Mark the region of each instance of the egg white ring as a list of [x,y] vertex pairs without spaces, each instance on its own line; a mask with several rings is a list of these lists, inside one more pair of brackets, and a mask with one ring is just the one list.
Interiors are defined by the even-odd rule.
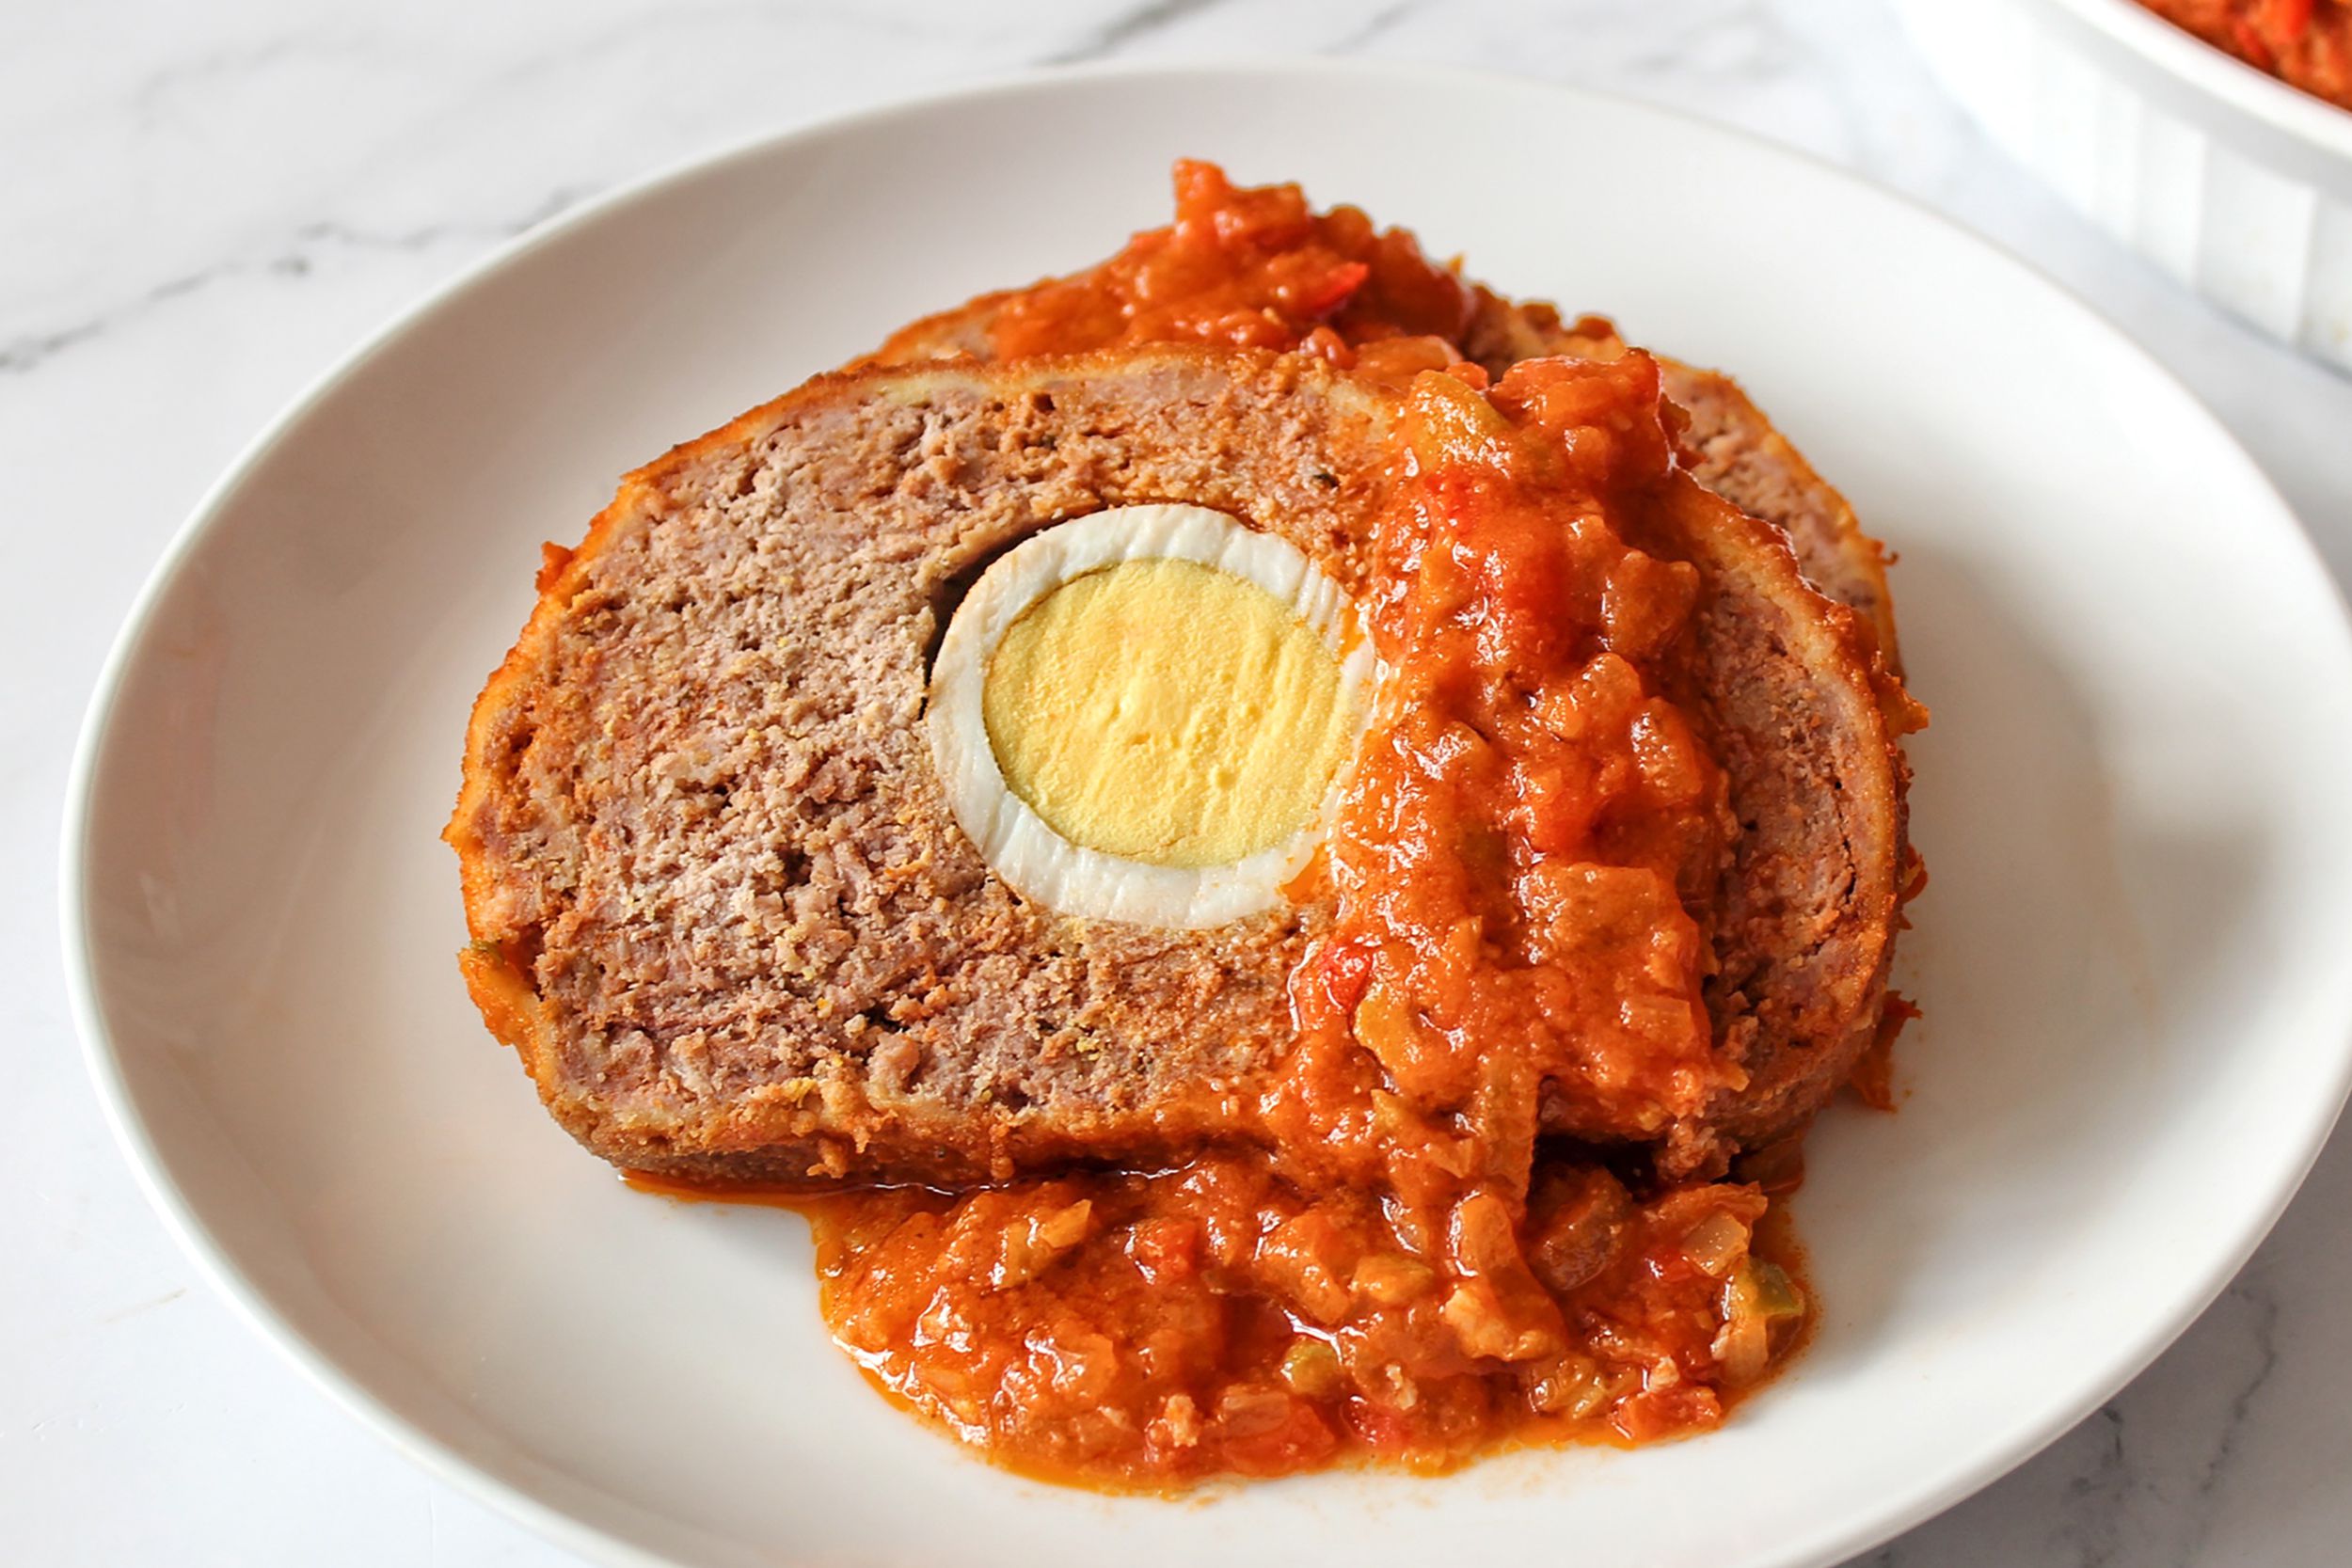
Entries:
[[983,690],[989,660],[1004,633],[1038,600],[1068,581],[1125,561],[1183,560],[1225,572],[1273,594],[1321,636],[1341,667],[1337,699],[1362,731],[1375,668],[1369,640],[1360,634],[1350,596],[1294,546],[1206,507],[1162,503],[1112,508],[1046,529],[993,562],[950,619],[934,663],[926,715],[934,763],[951,810],[993,870],[1023,896],[1070,915],[1179,928],[1206,928],[1256,914],[1279,905],[1282,886],[1304,870],[1329,823],[1353,756],[1338,769],[1316,817],[1284,841],[1228,864],[1191,868],[1158,865],[1083,847],[1062,836],[1012,791],[1002,773],[984,721]]

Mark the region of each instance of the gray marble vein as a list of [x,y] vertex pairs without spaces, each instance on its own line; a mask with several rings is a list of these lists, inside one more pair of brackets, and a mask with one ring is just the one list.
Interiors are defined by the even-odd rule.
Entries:
[[1363,16],[1359,22],[1327,41],[1325,47],[1335,55],[1352,54],[1377,40],[1410,18],[1426,4],[1426,0],[1391,0],[1391,3],[1375,8]]
[[1040,64],[1072,64],[1111,55],[1188,19],[1215,9],[1229,0],[1150,0],[1145,4],[1126,9],[1091,27],[1073,40],[1055,47],[1040,57]]
[[160,308],[236,277],[299,278],[311,275],[326,253],[343,251],[421,252],[453,246],[471,255],[485,245],[518,236],[571,207],[594,192],[568,188],[557,190],[511,220],[430,222],[404,229],[372,229],[339,220],[320,219],[300,224],[278,245],[258,255],[227,259],[195,271],[163,279],[132,298],[112,302],[94,313],[64,325],[23,334],[0,343],[0,374],[26,374],[59,354],[92,341]]

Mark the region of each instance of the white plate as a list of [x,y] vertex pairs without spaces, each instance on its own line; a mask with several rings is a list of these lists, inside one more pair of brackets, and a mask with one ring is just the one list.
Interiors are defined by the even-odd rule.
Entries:
[[[2265,481],[2210,417],[2120,334],[2026,269],[1915,210],[1790,154],[1655,111],[1523,83],[1382,71],[1290,68],[1063,75],[882,111],[766,143],[647,183],[532,237],[382,336],[294,407],[215,491],[158,573],[96,698],[67,834],[67,943],[100,1085],[158,1205],[221,1289],[330,1391],[421,1461],[603,1560],[714,1563],[1424,1564],[1496,1555],[1715,1567],[1829,1562],[1955,1501],[2074,1422],[2155,1354],[2226,1282],[2282,1206],[2333,1121],[2352,1062],[2352,642],[2322,568]],[[623,469],[859,350],[915,313],[1099,255],[1168,212],[1167,164],[1202,154],[1412,226],[1504,288],[1615,312],[1632,336],[1737,372],[1896,548],[1905,648],[1936,725],[1916,742],[1915,832],[1935,872],[1898,978],[1929,1010],[1902,1042],[1903,1112],[1825,1117],[1799,1209],[1827,1314],[1811,1354],[1715,1436],[1643,1451],[1525,1452],[1439,1481],[1350,1473],[1248,1488],[1198,1507],[1104,1498],[1009,1480],[883,1405],[824,1339],[801,1222],[780,1212],[678,1206],[631,1194],[555,1130],[462,994],[454,862],[439,843],[469,700],[523,620],[540,539],[575,539]]]

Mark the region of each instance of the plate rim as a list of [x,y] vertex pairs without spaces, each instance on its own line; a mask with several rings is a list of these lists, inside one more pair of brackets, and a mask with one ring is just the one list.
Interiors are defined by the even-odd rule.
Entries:
[[[67,778],[59,857],[59,914],[70,1014],[106,1124],[142,1195],[198,1275],[253,1333],[358,1424],[429,1475],[557,1545],[612,1568],[676,1568],[681,1561],[546,1500],[395,1409],[272,1305],[182,1189],[140,1116],[100,1002],[87,883],[99,772],[123,688],[144,650],[154,615],[240,489],[319,406],[423,321],[516,261],[621,209],[691,178],[897,119],[1104,79],[1319,76],[1470,86],[1547,94],[1668,120],[1794,161],[1871,198],[1891,202],[2064,301],[2134,364],[2204,417],[2248,482],[2273,503],[2288,538],[2323,587],[2336,640],[2352,663],[2352,606],[2295,507],[2206,401],[2115,318],[2042,266],[1913,196],[1800,146],[1690,110],[1617,92],[1492,68],[1335,56],[1205,55],[1046,66],[983,74],[884,97],[672,158],[495,246],[390,315],[301,388],[204,489],[147,575],[108,647],[80,724]],[[1915,1489],[1890,1507],[1845,1513],[1764,1549],[1748,1568],[1823,1568],[1883,1544],[1951,1508],[2029,1461],[2132,1383],[2217,1301],[2272,1231],[2333,1133],[2352,1090],[2352,1006],[2333,1022],[2340,1041],[2332,1084],[2260,1210],[2217,1267],[2092,1377],[1932,1485]]]

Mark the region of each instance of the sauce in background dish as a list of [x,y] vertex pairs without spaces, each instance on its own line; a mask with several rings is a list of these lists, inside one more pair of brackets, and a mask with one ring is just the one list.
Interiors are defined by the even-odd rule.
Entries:
[[[827,1321],[837,1341],[883,1389],[1009,1467],[1061,1482],[1168,1491],[1223,1475],[1273,1476],[1365,1459],[1437,1470],[1508,1443],[1647,1441],[1708,1430],[1795,1351],[1809,1315],[1774,1196],[1796,1184],[1793,1145],[1755,1157],[1748,1180],[1659,1182],[1640,1146],[1741,1079],[1716,1050],[1701,990],[1709,951],[1703,912],[1735,832],[1723,769],[1670,691],[1698,589],[1695,571],[1629,545],[1660,485],[1677,483],[1670,418],[1650,356],[1525,362],[1496,382],[1454,352],[1480,306],[1479,293],[1351,208],[1313,215],[1294,185],[1239,191],[1209,165],[1178,166],[1179,218],[1094,271],[1009,296],[993,328],[1003,356],[1177,339],[1315,353],[1400,389],[1391,501],[1377,526],[1367,609],[1386,675],[1319,866],[1336,912],[1289,982],[1298,1046],[1253,1110],[1263,1145],[1209,1153],[1171,1169],[1085,1171],[975,1190],[712,1195],[634,1177],[652,1191],[777,1201],[811,1217]],[[1579,1143],[1537,1136],[1539,1103],[1568,1104]]]
[[2298,89],[2352,111],[2352,4],[2343,0],[2137,0],[2145,8]]

